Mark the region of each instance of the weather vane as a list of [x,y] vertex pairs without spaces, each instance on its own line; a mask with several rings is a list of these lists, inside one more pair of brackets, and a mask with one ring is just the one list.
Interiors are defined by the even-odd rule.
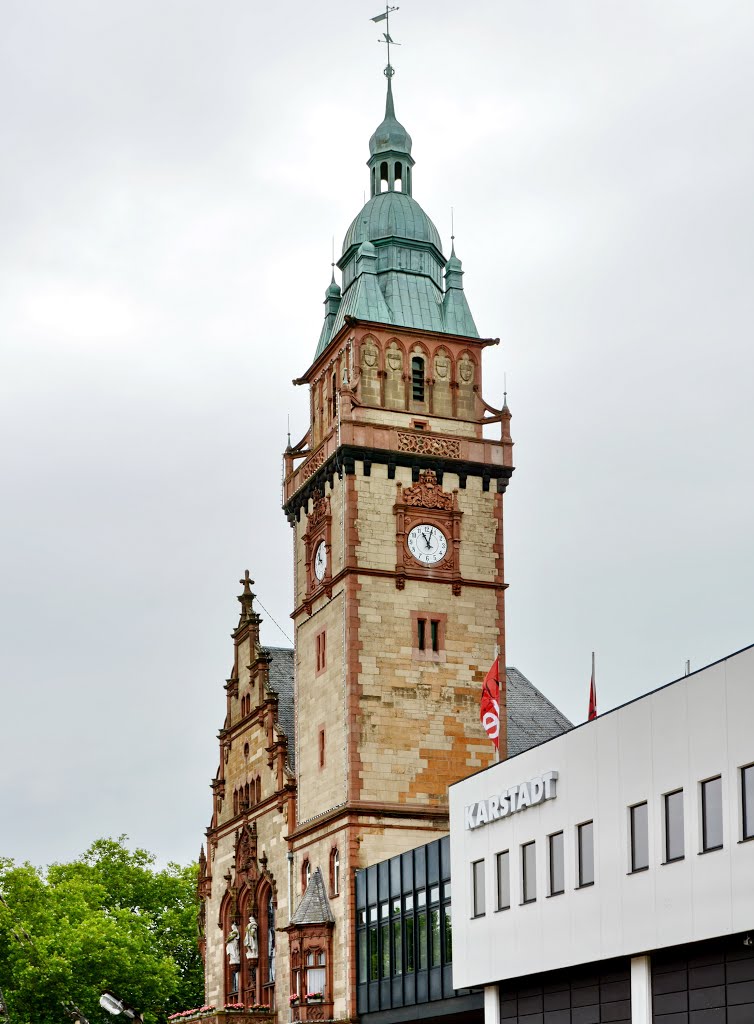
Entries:
[[378,41],[387,45],[387,65],[384,70],[384,74],[389,78],[392,78],[395,72],[390,62],[390,45],[400,45],[391,38],[389,30],[389,18],[390,14],[398,10],[397,6],[392,7],[386,4],[385,12],[371,18],[370,20],[375,23],[385,21],[385,30],[383,33],[383,38]]

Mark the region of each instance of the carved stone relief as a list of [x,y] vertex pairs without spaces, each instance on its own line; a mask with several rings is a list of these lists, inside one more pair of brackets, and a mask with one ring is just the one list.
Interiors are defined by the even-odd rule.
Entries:
[[458,364],[458,413],[459,417],[475,418],[475,394],[474,390],[475,380],[475,366],[468,354],[465,351]]
[[365,404],[379,405],[379,380],[378,376],[379,366],[379,350],[372,338],[366,338],[362,344],[360,368],[361,372],[360,393],[361,401]]
[[432,406],[433,413],[440,416],[452,416],[451,378],[452,370],[452,363],[445,349],[440,348],[434,356],[434,368],[433,372],[434,380]]
[[403,378],[403,354],[397,343],[394,341],[389,344],[386,353],[385,407],[396,409],[405,409],[405,388]]

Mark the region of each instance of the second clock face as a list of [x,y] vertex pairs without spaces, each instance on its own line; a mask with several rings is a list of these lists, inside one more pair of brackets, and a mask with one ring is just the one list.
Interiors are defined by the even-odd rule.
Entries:
[[323,541],[317,546],[314,559],[314,570],[316,578],[320,581],[322,581],[325,575],[327,563],[326,545],[324,541]]
[[430,524],[419,524],[410,530],[407,540],[409,551],[418,561],[425,565],[432,565],[441,561],[447,553],[447,539],[439,528]]

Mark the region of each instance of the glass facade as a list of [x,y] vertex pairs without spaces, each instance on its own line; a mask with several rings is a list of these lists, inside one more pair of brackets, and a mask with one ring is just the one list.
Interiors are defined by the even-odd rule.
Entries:
[[452,936],[449,838],[444,838],[356,872],[357,988],[357,1010],[360,1015],[400,1007],[408,1007],[437,1000],[455,1000],[459,1011],[478,1009],[482,1004],[482,992],[454,991],[452,984]]
[[743,831],[742,839],[749,839],[754,838],[754,764],[741,769],[743,815],[742,819]]

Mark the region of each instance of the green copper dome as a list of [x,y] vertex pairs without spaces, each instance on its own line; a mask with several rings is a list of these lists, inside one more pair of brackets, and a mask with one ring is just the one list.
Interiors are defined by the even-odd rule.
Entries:
[[453,252],[446,263],[438,229],[412,196],[414,159],[411,154],[412,138],[395,117],[391,82],[388,78],[385,117],[370,139],[369,173],[371,197],[354,219],[345,236],[338,266],[342,272],[342,294],[332,282],[325,296],[326,315],[316,352],[319,357],[349,318],[469,337],[479,336],[464,294],[462,265]]
[[405,239],[432,243],[441,253],[442,245],[439,233],[431,220],[416,201],[409,195],[393,191],[378,193],[370,199],[353,221],[344,238],[342,253],[346,253],[352,245],[357,245],[366,240],[373,241],[395,236]]

